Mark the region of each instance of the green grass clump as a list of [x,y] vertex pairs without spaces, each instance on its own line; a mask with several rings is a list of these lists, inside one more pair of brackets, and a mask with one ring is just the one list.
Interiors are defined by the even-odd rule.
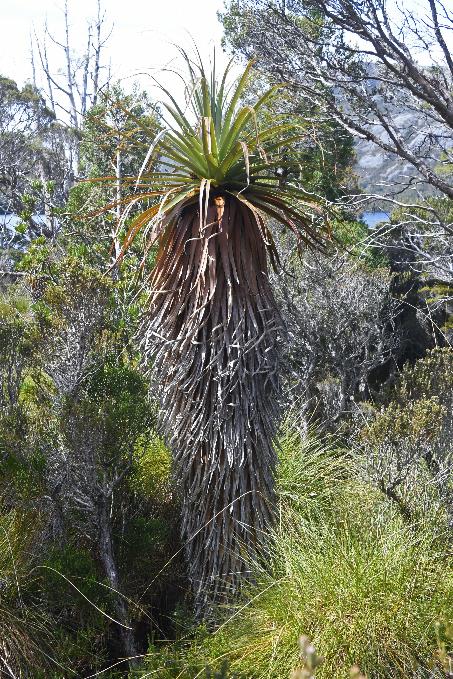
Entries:
[[42,669],[48,669],[51,650],[51,632],[46,615],[36,608],[29,599],[29,592],[33,579],[30,564],[29,550],[33,537],[33,531],[39,523],[37,516],[6,510],[0,496],[0,677],[32,677],[28,672],[31,668],[36,669],[36,674]]
[[173,644],[150,655],[148,665],[161,679],[205,677],[207,665],[215,672],[227,661],[229,675],[250,679],[288,679],[292,670],[300,665],[298,638],[303,634],[307,635],[324,661],[316,671],[316,679],[346,679],[353,664],[370,678],[433,677],[443,646],[448,643],[447,624],[453,609],[452,573],[449,569],[445,536],[435,533],[430,522],[425,526],[409,526],[380,492],[361,480],[350,453],[288,432],[282,438],[278,487],[279,504],[271,557],[265,565],[256,565],[256,582],[249,587],[242,600],[213,634],[199,632],[189,641]]

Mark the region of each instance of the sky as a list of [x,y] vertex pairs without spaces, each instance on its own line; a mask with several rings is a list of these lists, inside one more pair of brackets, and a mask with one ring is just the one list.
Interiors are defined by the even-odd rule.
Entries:
[[[147,90],[155,101],[163,96],[154,86],[150,75],[154,76],[182,102],[183,90],[180,80],[162,69],[166,67],[183,71],[182,63],[173,42],[191,51],[193,39],[199,48],[206,64],[215,47],[217,61],[222,67],[228,60],[221,50],[222,27],[217,18],[217,12],[225,6],[223,0],[100,0],[106,11],[105,31],[113,30],[104,53],[104,64],[111,60],[113,80],[121,80],[125,90],[130,91],[133,82],[138,81],[141,87]],[[64,0],[0,0],[0,31],[1,39],[0,62],[0,74],[12,78],[22,85],[32,77],[30,58],[30,37],[34,32],[42,39],[46,21],[50,32],[56,39],[62,40],[64,33],[63,14]],[[70,17],[70,42],[76,52],[83,54],[86,40],[88,20],[96,15],[96,0],[68,0]],[[55,74],[64,66],[61,49],[49,47],[51,66]],[[427,6],[427,0],[403,0],[405,8]]]
[[[135,79],[145,88],[152,90],[149,74],[155,75],[167,85],[168,74],[162,77],[162,67],[178,68],[181,62],[172,43],[180,44],[190,51],[193,37],[204,58],[212,54],[214,47],[222,63],[226,63],[226,57],[221,58],[221,47],[222,27],[217,18],[216,12],[223,9],[223,0],[104,0],[103,5],[106,10],[106,27],[114,27],[105,52],[106,61],[111,59],[113,79],[122,79],[126,91]],[[0,74],[14,79],[21,85],[31,79],[30,46],[30,34],[34,31],[41,37],[46,20],[50,33],[57,39],[63,40],[63,14],[64,0],[0,0],[1,35]],[[69,0],[71,43],[82,54],[86,38],[88,19],[96,15],[96,0]],[[62,67],[61,52],[56,49],[50,52],[50,61],[55,72]]]

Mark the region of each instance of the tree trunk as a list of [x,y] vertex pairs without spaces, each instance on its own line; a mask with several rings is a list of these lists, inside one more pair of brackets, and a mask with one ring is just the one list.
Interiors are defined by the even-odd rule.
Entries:
[[135,643],[133,630],[130,621],[127,600],[121,595],[118,571],[114,555],[112,533],[112,529],[109,508],[109,498],[103,494],[97,503],[98,525],[98,546],[100,558],[106,579],[112,589],[112,593],[114,610],[114,616],[118,623],[119,635],[125,656],[129,661],[130,667],[137,666],[139,653]]
[[158,254],[152,283],[155,290],[147,329],[145,350],[153,361],[154,377],[160,391],[164,431],[174,455],[176,478],[183,498],[182,534],[198,617],[212,618],[215,604],[227,602],[249,575],[252,561],[262,552],[272,520],[273,478],[276,459],[273,444],[279,413],[278,357],[277,340],[282,325],[267,275],[266,230],[261,219],[236,198],[228,197],[223,209],[223,201],[209,207],[204,224],[195,206],[184,209],[176,225],[171,224]]

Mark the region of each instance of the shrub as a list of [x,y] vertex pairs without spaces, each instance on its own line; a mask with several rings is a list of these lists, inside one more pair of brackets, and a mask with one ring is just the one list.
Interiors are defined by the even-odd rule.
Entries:
[[406,365],[398,378],[389,404],[377,411],[361,431],[359,438],[362,444],[367,462],[367,469],[370,477],[396,504],[409,521],[419,518],[425,522],[428,516],[434,524],[441,522],[449,524],[453,529],[453,489],[451,476],[453,421],[453,351],[449,348],[431,350],[425,358],[417,361],[414,366]]
[[284,398],[287,404],[298,408],[308,422],[317,422],[324,430],[337,431],[339,427],[344,427],[356,410],[356,402],[366,400],[377,386],[378,375],[397,349],[399,339],[395,321],[400,312],[400,302],[391,296],[392,274],[385,268],[369,269],[352,257],[332,257],[319,253],[312,253],[296,259],[290,250],[292,243],[281,243],[282,258],[285,262],[286,272],[275,280],[278,301],[288,331],[283,354]]
[[134,452],[134,464],[129,483],[132,490],[146,498],[162,502],[166,500],[171,494],[171,456],[162,439],[153,432],[151,435],[141,435],[136,442]]
[[265,564],[256,564],[256,581],[213,634],[199,629],[195,638],[154,652],[148,659],[147,672],[152,668],[162,678],[178,677],[188,679],[203,678],[206,666],[218,671],[222,662],[228,662],[229,672],[245,679],[286,679],[300,664],[297,640],[302,633],[308,635],[325,661],[315,670],[317,679],[344,679],[355,664],[370,678],[389,679],[429,676],[438,659],[439,644],[448,644],[445,626],[452,603],[452,580],[446,567],[447,559],[442,539],[427,525],[408,526],[386,497],[370,484],[362,482],[349,452],[338,450],[329,442],[322,444],[312,439],[305,440],[289,430],[281,440],[278,519],[269,556]]

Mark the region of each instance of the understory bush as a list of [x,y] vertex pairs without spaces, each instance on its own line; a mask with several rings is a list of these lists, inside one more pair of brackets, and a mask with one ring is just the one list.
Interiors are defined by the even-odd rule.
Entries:
[[300,664],[298,637],[307,634],[324,660],[315,672],[318,679],[346,679],[353,664],[371,679],[445,676],[440,672],[451,634],[448,625],[453,603],[452,574],[448,567],[445,537],[432,521],[409,524],[390,500],[370,483],[363,482],[356,459],[349,450],[341,450],[331,442],[302,437],[288,427],[280,440],[279,495],[277,517],[269,555],[264,564],[256,564],[254,583],[248,587],[242,600],[224,614],[223,622],[212,633],[202,628],[174,643],[151,647],[142,676],[188,679],[207,676],[238,677],[245,679],[287,679]]
[[410,521],[431,519],[435,525],[448,524],[451,532],[453,528],[453,479],[451,474],[453,453],[453,350],[449,347],[430,351],[413,366],[406,364],[398,375],[388,403],[379,409],[367,406],[371,412],[358,437],[366,463],[368,477],[396,504],[403,515]]

